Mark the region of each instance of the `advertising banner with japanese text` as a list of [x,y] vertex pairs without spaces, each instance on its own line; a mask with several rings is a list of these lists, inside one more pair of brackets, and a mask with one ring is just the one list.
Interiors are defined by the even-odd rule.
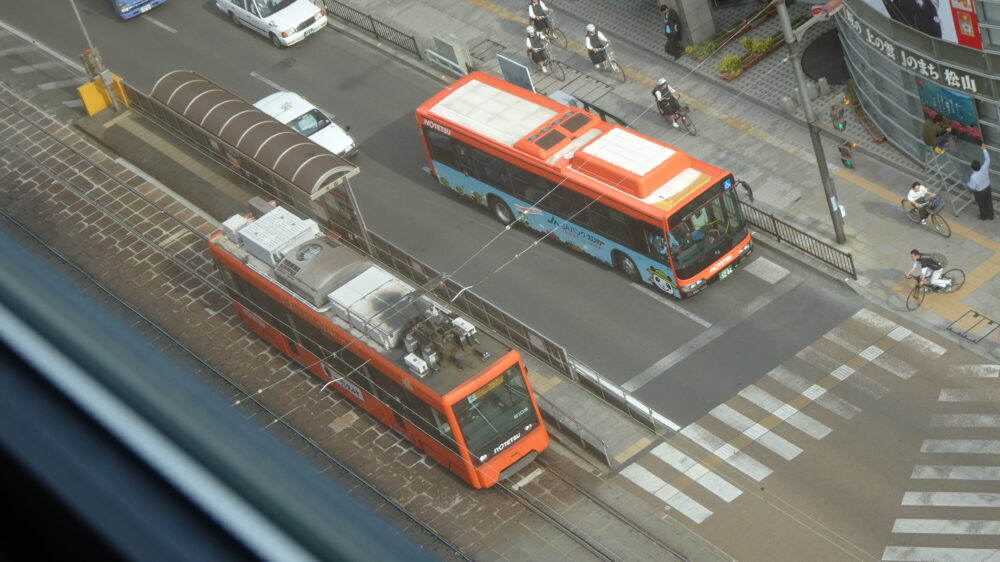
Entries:
[[882,14],[906,25],[929,36],[976,49],[982,49],[982,42],[973,0],[861,0],[866,4]]
[[938,113],[944,116],[946,125],[952,127],[952,134],[962,139],[977,145],[982,144],[983,139],[978,120],[978,116],[973,98],[967,95],[940,86],[920,78],[916,78],[917,89],[925,118],[931,118]]

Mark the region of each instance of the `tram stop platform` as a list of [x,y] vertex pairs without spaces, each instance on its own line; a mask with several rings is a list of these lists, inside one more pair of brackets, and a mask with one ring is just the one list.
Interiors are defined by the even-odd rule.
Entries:
[[[187,203],[192,210],[198,209],[213,221],[219,223],[230,215],[246,212],[246,201],[258,193],[226,167],[205,156],[138,112],[127,110],[118,113],[107,111],[76,121],[77,127],[121,158],[118,162]],[[606,402],[522,350],[529,372],[529,378],[553,437],[591,463],[597,471],[605,473],[625,463],[654,441],[656,436],[652,430],[624,414],[622,410]]]

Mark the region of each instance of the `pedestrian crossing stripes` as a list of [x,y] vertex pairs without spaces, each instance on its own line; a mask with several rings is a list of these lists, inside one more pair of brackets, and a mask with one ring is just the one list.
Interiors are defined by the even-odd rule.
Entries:
[[[945,412],[932,414],[928,430],[937,434],[923,440],[920,448],[921,460],[962,459],[967,465],[916,464],[911,473],[910,490],[904,492],[900,502],[904,515],[893,522],[891,545],[885,548],[882,559],[887,561],[934,560],[975,561],[1000,560],[1000,467],[995,464],[1000,451],[1000,440],[985,437],[1000,437],[1000,415],[996,414],[996,402],[1000,400],[1000,387],[996,386],[1000,365],[963,365],[950,367],[947,374],[949,387],[938,392],[938,406]],[[963,547],[955,547],[955,536],[963,536]]]
[[[723,465],[757,483],[774,473],[773,461],[793,461],[804,452],[805,444],[821,440],[833,432],[837,421],[847,422],[862,412],[862,400],[878,401],[895,385],[919,374],[918,366],[944,355],[946,349],[874,311],[865,308],[756,381],[740,390],[734,398],[711,409],[707,416],[681,429],[675,437],[658,444],[620,472],[623,478],[695,523],[701,523],[724,505],[742,496],[741,488],[718,471]],[[929,465],[913,474],[925,474],[928,480],[939,474],[963,474],[983,476],[987,473],[965,470],[960,467],[940,468]],[[973,418],[941,417],[937,423],[962,427],[977,425],[989,427],[993,420],[985,417]],[[928,446],[961,449],[964,445],[935,443]],[[819,410],[804,412],[815,405]],[[950,501],[944,497],[931,500]]]

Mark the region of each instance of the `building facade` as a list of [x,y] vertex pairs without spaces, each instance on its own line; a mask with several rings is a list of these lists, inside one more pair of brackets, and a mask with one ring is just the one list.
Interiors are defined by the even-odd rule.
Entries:
[[940,112],[954,127],[957,147],[947,154],[964,179],[970,171],[969,160],[982,157],[979,145],[985,143],[991,152],[993,187],[1000,187],[1000,96],[1000,0],[844,0],[844,8],[836,15],[848,68],[854,81],[857,95],[865,111],[876,123],[890,142],[921,163],[927,150],[921,135],[924,120]]

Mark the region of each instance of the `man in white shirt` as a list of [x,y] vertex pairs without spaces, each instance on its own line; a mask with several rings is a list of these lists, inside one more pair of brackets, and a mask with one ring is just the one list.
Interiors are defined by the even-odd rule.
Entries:
[[912,203],[919,211],[921,219],[921,224],[926,224],[926,219],[929,213],[927,207],[930,201],[929,197],[936,197],[935,193],[930,191],[927,187],[918,182],[914,182],[910,190],[907,194],[907,200]]
[[973,192],[975,200],[979,208],[979,220],[993,220],[994,216],[989,171],[990,157],[986,145],[982,144],[983,161],[973,160],[971,163],[972,172],[967,185]]

